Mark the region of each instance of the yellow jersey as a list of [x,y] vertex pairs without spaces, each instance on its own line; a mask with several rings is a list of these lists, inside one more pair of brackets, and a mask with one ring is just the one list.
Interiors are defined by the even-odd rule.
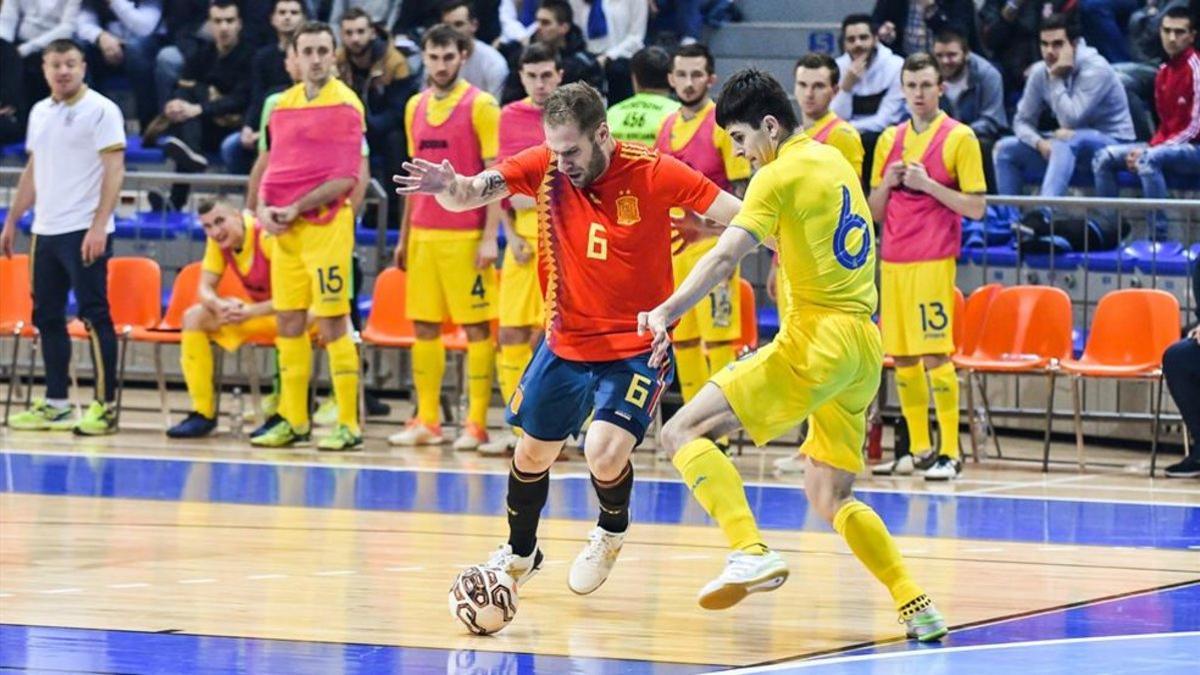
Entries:
[[[836,113],[829,111],[822,117],[814,121],[812,125],[804,129],[805,133],[825,144],[837,149],[851,165],[857,175],[861,176],[865,154],[864,147],[859,132],[849,123],[837,117]],[[823,141],[818,135],[824,132]]]
[[[474,100],[471,112],[471,119],[480,145],[482,158],[487,163],[492,161],[498,156],[499,144],[499,134],[500,108],[495,98],[489,93],[480,91]],[[469,89],[471,83],[461,79],[446,97],[430,96],[426,114],[427,123],[437,127],[446,121]],[[415,95],[409,98],[405,108],[405,129],[409,156],[415,156],[413,123],[420,96]]]
[[778,244],[779,262],[782,272],[779,292],[786,296],[789,309],[786,319],[805,309],[814,307],[854,314],[871,315],[876,308],[874,232],[868,204],[857,177],[850,166],[836,149],[817,142],[799,131],[780,146],[775,159],[761,168],[750,181],[742,208],[731,224],[748,231],[760,241],[774,237]]
[[[265,231],[260,232],[259,236],[255,236],[257,227],[255,217],[248,212],[243,212],[244,236],[242,248],[232,252],[232,258],[239,276],[244,276],[250,273],[256,254],[260,252],[263,258],[269,261],[272,257],[274,237]],[[202,270],[218,276],[223,275],[227,267],[226,259],[221,249],[213,239],[207,237],[201,265]]]
[[[985,193],[987,189],[980,146],[971,127],[965,124],[960,124],[947,134],[943,147],[943,161],[949,175],[957,180],[960,191],[964,193]],[[907,163],[920,161],[941,125],[949,117],[942,111],[923,132],[917,133],[910,121],[902,123],[910,125],[905,137],[905,146],[902,150],[902,160]],[[881,135],[875,147],[870,185],[873,189],[882,182],[882,172],[895,140],[897,126],[890,126]]]
[[[713,123],[712,127],[711,146],[720,154],[727,179],[732,182],[749,178],[751,174],[751,168],[748,160],[736,154],[731,137],[723,128]],[[714,114],[715,103],[710,101],[690,119],[685,118],[681,110],[669,131],[669,144],[667,148],[670,154],[675,155],[685,149],[703,125],[709,114]]]

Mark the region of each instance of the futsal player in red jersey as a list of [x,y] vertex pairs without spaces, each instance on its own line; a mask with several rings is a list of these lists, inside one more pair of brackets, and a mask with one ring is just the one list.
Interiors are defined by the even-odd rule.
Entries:
[[419,160],[403,165],[408,174],[394,177],[400,194],[433,193],[444,208],[455,211],[470,209],[516,194],[534,197],[538,214],[539,279],[546,306],[546,335],[508,404],[507,422],[523,429],[510,470],[507,501],[510,536],[487,563],[505,569],[520,585],[539,570],[544,560],[536,539],[539,515],[548,498],[550,469],[567,438],[593,413],[583,449],[600,504],[599,522],[570,570],[568,585],[577,594],[591,593],[605,581],[619,554],[628,525],[633,472],[630,455],[644,435],[661,394],[673,377],[673,366],[649,367],[650,336],[638,336],[636,316],[668,298],[674,290],[669,209],[678,205],[726,225],[740,209],[740,201],[685,164],[642,145],[615,141],[610,132],[601,95],[587,84],[575,83],[560,87],[548,98],[543,113],[545,143],[528,149],[475,176],[459,176],[448,161],[440,164]]

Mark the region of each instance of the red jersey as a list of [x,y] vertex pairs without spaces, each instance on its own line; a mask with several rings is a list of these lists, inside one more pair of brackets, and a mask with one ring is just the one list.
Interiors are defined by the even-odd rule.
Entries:
[[1195,143],[1200,142],[1200,56],[1194,48],[1188,48],[1169,61],[1160,66],[1155,79],[1155,104],[1160,123],[1156,131],[1148,145]]
[[578,188],[557,171],[554,156],[545,145],[536,146],[503,161],[497,167],[511,192],[536,198],[539,221],[539,277],[546,305],[548,346],[558,357],[574,361],[614,361],[644,353],[650,350],[651,335],[637,336],[637,313],[653,309],[673,293],[670,207],[682,206],[698,213],[706,212],[721,192],[717,185],[685,164],[639,144],[618,142],[607,170],[587,188]]

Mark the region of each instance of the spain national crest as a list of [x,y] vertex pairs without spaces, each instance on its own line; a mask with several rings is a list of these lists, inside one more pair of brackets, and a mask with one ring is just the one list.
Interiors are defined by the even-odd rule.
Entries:
[[640,222],[640,216],[638,198],[631,194],[623,194],[616,199],[617,215],[617,224],[623,226],[629,226]]

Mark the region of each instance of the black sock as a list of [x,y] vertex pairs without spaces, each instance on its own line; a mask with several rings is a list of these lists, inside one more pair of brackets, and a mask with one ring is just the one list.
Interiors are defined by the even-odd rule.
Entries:
[[625,532],[628,528],[629,522],[629,507],[634,477],[633,467],[630,462],[615,480],[607,482],[600,481],[593,473],[591,480],[597,494],[600,505],[599,526],[608,532],[617,533]]
[[537,530],[541,512],[548,498],[549,484],[549,469],[537,475],[521,472],[515,465],[515,461],[510,467],[507,500],[509,530],[510,528],[509,542],[515,555],[524,557],[530,555],[535,550]]

